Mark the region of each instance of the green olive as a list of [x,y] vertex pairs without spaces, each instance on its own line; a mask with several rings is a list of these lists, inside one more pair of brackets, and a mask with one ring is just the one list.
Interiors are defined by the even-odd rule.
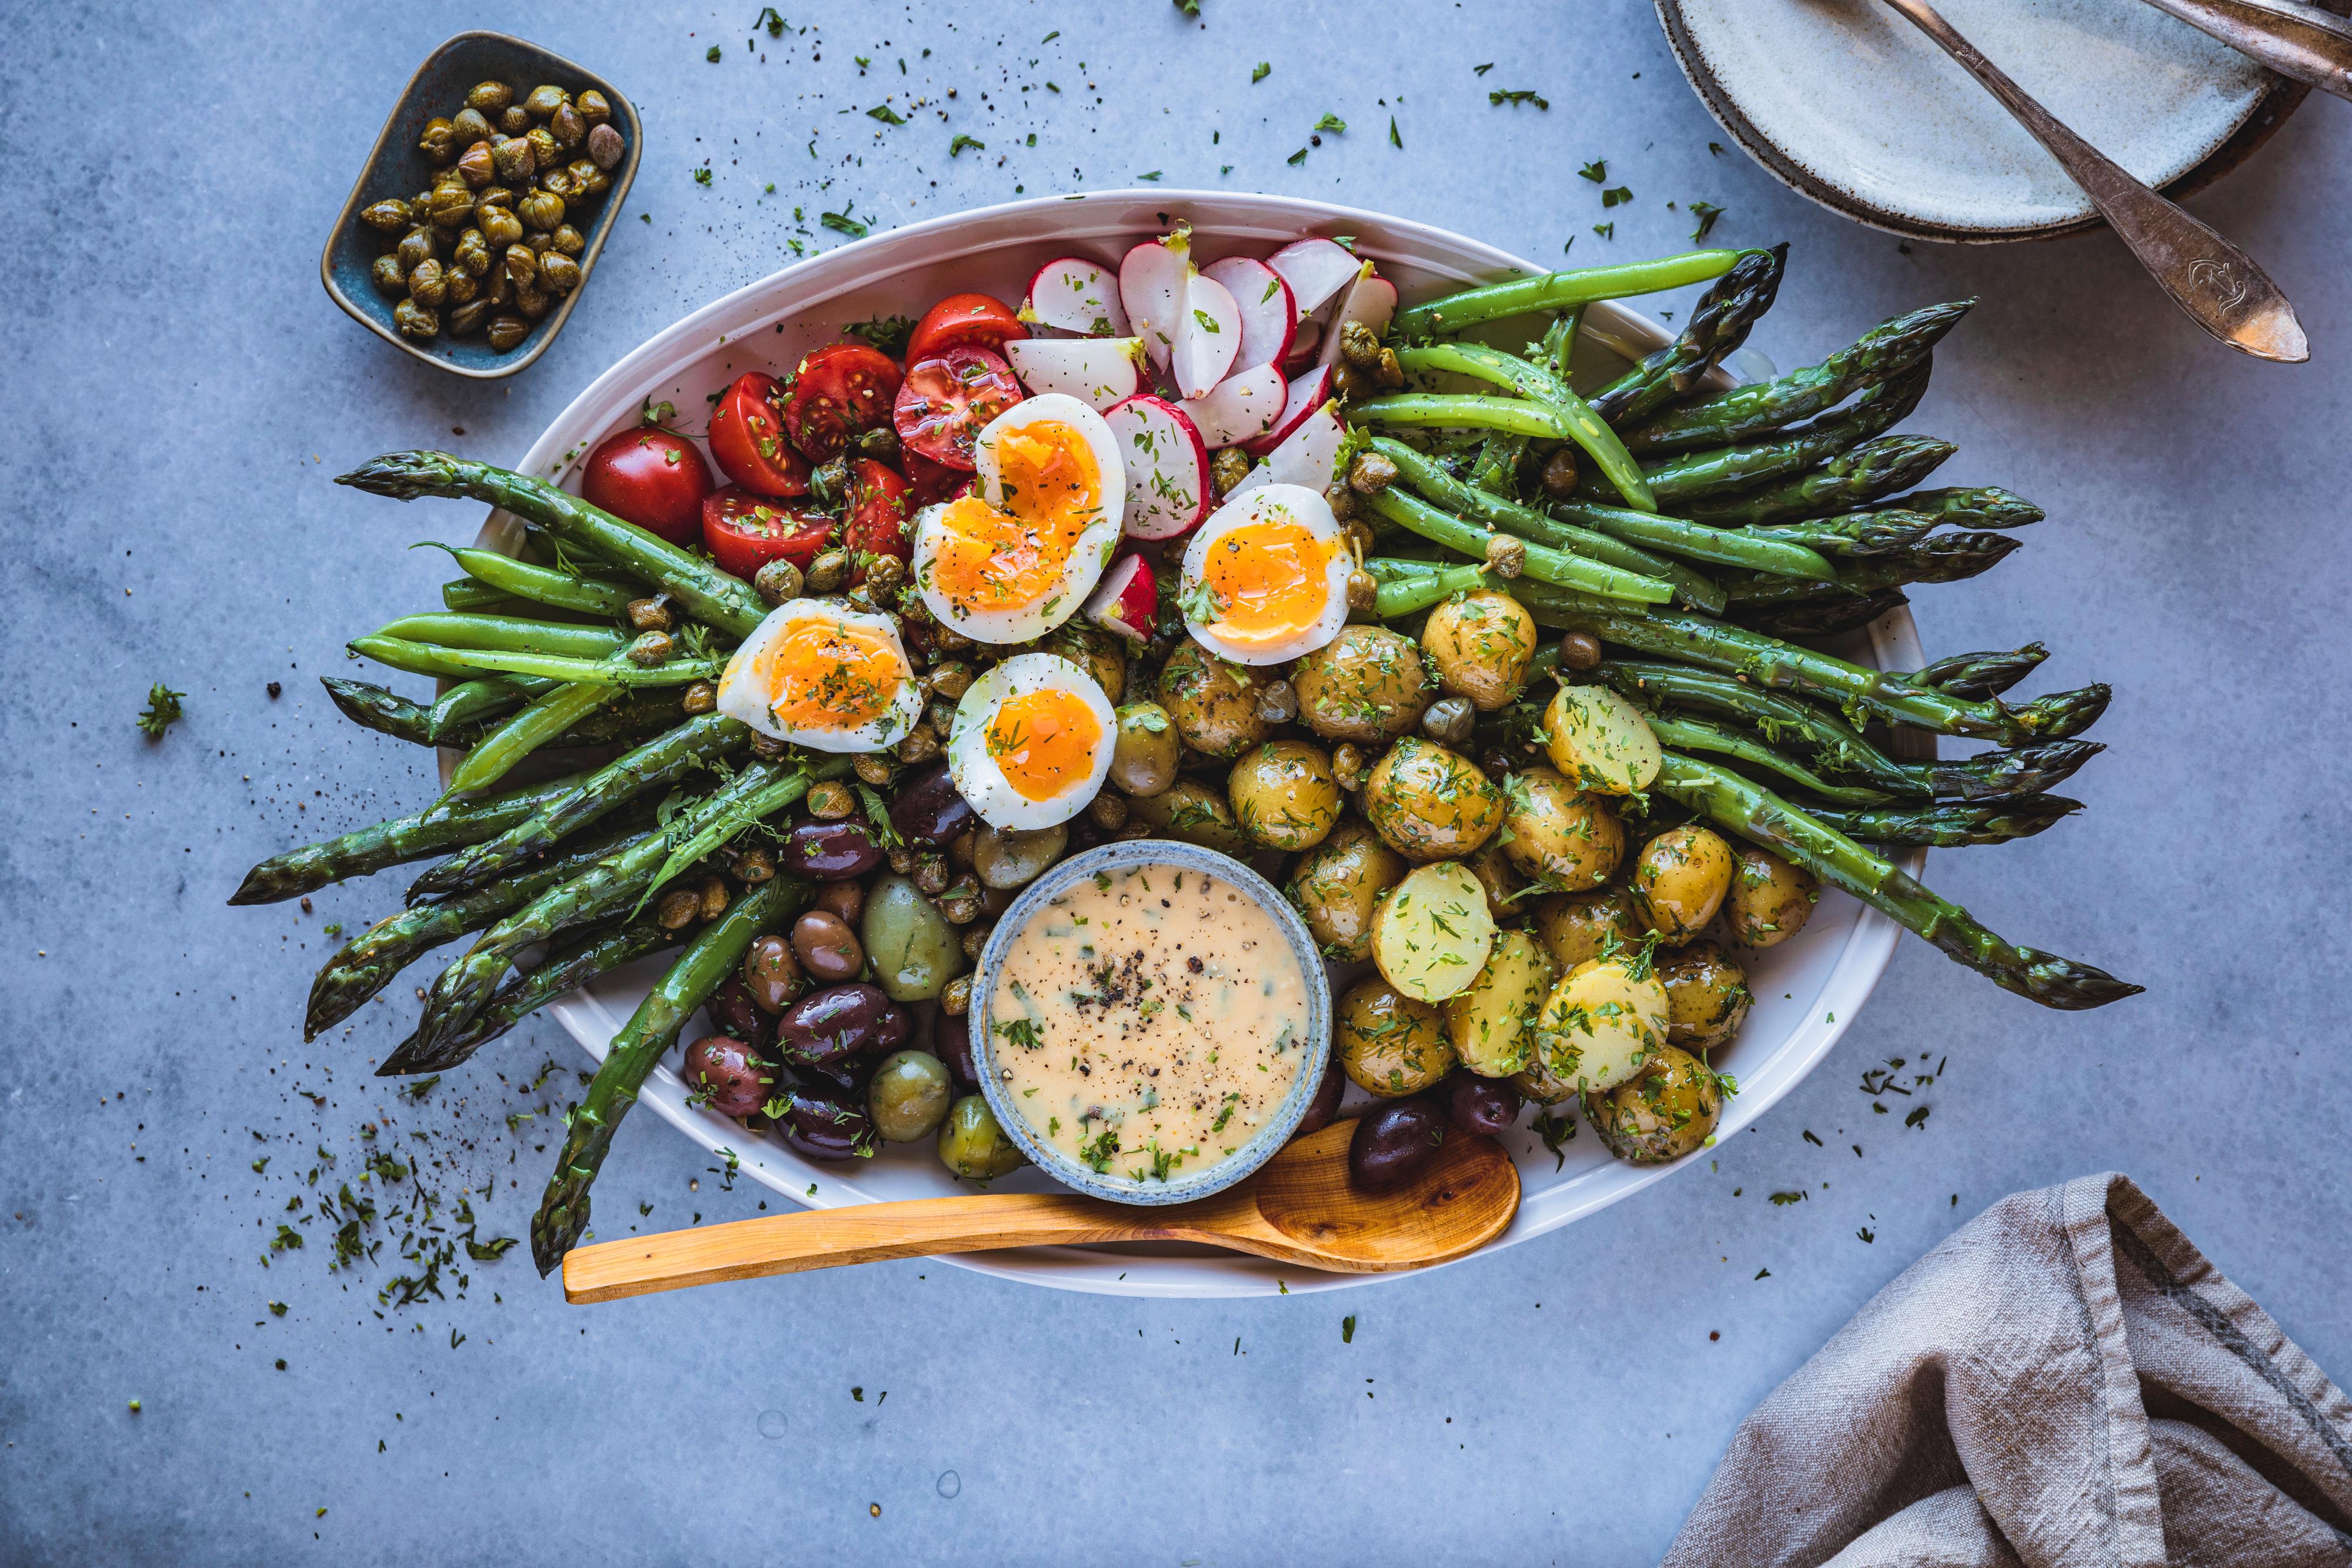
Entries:
[[556,294],[568,294],[579,285],[583,275],[578,263],[572,257],[550,247],[539,255],[539,279],[541,286]]
[[451,120],[442,117],[436,117],[428,120],[422,132],[418,144],[419,149],[436,164],[445,163],[455,157],[461,144]]
[[548,130],[558,147],[567,151],[576,147],[584,140],[588,128],[587,122],[573,105],[567,103],[558,107],[548,120]]
[[1149,797],[1165,792],[1175,781],[1181,760],[1181,742],[1169,712],[1154,702],[1129,703],[1118,710],[1118,732],[1108,781],[1130,797]]
[[1631,948],[1638,945],[1647,927],[1634,913],[1630,898],[1621,891],[1604,890],[1548,897],[1538,906],[1537,933],[1564,974],[1618,947]]
[[1505,782],[1507,854],[1528,874],[1547,879],[1547,884],[1561,891],[1579,891],[1603,885],[1614,875],[1625,852],[1625,834],[1618,817],[1600,797],[1579,791],[1553,768],[1534,766],[1514,774]]
[[1023,831],[983,826],[977,832],[971,849],[971,867],[982,884],[991,889],[1010,890],[1026,885],[1059,860],[1068,846],[1068,828],[1059,824],[1044,829]]
[[403,267],[399,255],[388,253],[376,258],[371,268],[371,278],[377,289],[389,297],[397,298],[406,293],[408,270]]
[[1585,1116],[1606,1147],[1620,1158],[1640,1165],[1665,1164],[1702,1148],[1714,1133],[1721,1109],[1721,1092],[1716,1075],[1687,1052],[1670,1045],[1653,1050],[1637,1076],[1610,1090],[1585,1096]]
[[574,104],[582,117],[592,126],[603,123],[611,118],[612,110],[610,103],[601,92],[592,89],[579,93]]
[[492,143],[491,154],[496,173],[502,183],[517,186],[526,183],[536,172],[535,157],[530,142],[520,137],[509,137]]
[[384,198],[363,208],[360,215],[362,221],[377,230],[388,233],[402,232],[415,222],[414,210],[408,203],[398,198]]
[[439,319],[435,311],[411,298],[403,298],[394,307],[394,319],[397,329],[403,336],[416,340],[428,340],[437,335],[439,329]]
[[876,981],[892,1000],[903,1002],[933,998],[966,967],[957,931],[934,904],[908,878],[890,873],[877,879],[868,891],[861,923],[862,946],[876,974]]
[[535,192],[522,198],[517,208],[517,214],[527,228],[551,231],[563,222],[565,209],[562,197],[544,190]]
[[467,106],[452,118],[451,124],[457,146],[462,149],[485,141],[493,134],[496,129],[492,121],[479,110]]
[[436,308],[446,300],[446,277],[441,262],[428,258],[417,266],[408,276],[409,297],[423,306]]
[[1289,676],[1298,702],[1300,721],[1326,739],[1386,744],[1408,733],[1419,719],[1433,691],[1419,647],[1400,633],[1375,625],[1349,625],[1330,643],[1299,660]]
[[983,1097],[974,1092],[955,1102],[940,1126],[936,1146],[940,1161],[957,1176],[978,1181],[987,1181],[1011,1173],[1024,1164],[1024,1156],[1003,1132]]
[[502,251],[505,247],[520,241],[525,231],[522,224],[509,209],[497,206],[479,208],[477,216],[481,233],[492,251]]
[[1724,909],[1734,942],[1746,948],[1761,949],[1779,944],[1804,927],[1819,898],[1819,881],[1811,873],[1766,851],[1749,844],[1736,848],[1737,867]]
[[[450,335],[457,337],[469,336],[482,327],[493,307],[488,299],[478,298],[457,305],[445,313],[445,328]],[[452,282],[464,274],[451,274]]]
[[1288,852],[1303,852],[1323,841],[1337,823],[1343,801],[1327,753],[1300,740],[1269,741],[1244,753],[1233,766],[1226,788],[1236,822],[1254,842]]
[[1374,914],[1381,896],[1403,879],[1411,865],[1362,823],[1350,821],[1340,826],[1300,861],[1286,892],[1326,956],[1346,962],[1360,962],[1370,957]]
[[519,317],[509,315],[498,315],[490,320],[488,331],[489,344],[496,351],[506,352],[520,345],[530,333],[530,324]]
[[514,102],[514,90],[509,84],[494,80],[485,80],[468,90],[466,99],[466,106],[486,115],[499,115]]
[[1343,1071],[1355,1084],[1378,1096],[1391,1098],[1415,1093],[1438,1082],[1457,1062],[1437,1008],[1400,992],[1376,974],[1357,982],[1339,1001],[1333,1043]]
[[438,255],[439,242],[435,231],[429,227],[421,226],[410,229],[402,238],[394,253],[404,275],[425,260],[434,258]]
[[1448,599],[1431,612],[1419,640],[1444,693],[1467,699],[1480,710],[1494,711],[1516,699],[1526,684],[1527,670],[1539,641],[1534,621],[1528,610],[1505,592],[1484,589]]
[[1717,943],[1705,941],[1692,944],[1656,970],[1666,989],[1670,1006],[1668,1040],[1692,1050],[1709,1050],[1733,1038],[1754,1001],[1743,971]]
[[456,268],[478,278],[488,272],[491,263],[490,248],[484,232],[478,228],[467,228],[459,235],[453,254]]
[[1187,638],[1168,659],[1160,677],[1160,700],[1182,741],[1195,750],[1218,758],[1232,758],[1270,737],[1273,726],[1259,713],[1258,695],[1275,678],[1269,671],[1222,662],[1195,641]]
[[1711,830],[1694,825],[1666,831],[1649,841],[1636,857],[1630,883],[1636,914],[1670,943],[1679,943],[1705,927],[1715,916],[1729,890],[1735,861],[1728,844]]
[[1133,798],[1130,801],[1130,824],[1140,822],[1152,829],[1151,836],[1171,838],[1191,842],[1238,857],[1249,854],[1252,846],[1234,821],[1223,796],[1205,785],[1187,779],[1156,796]]
[[1411,736],[1397,742],[1372,768],[1362,789],[1362,810],[1373,828],[1392,847],[1417,862],[1457,859],[1473,853],[1493,835],[1503,817],[1501,795],[1475,765],[1449,749]]
[[546,120],[561,106],[569,101],[569,96],[562,89],[551,85],[542,85],[534,89],[524,99],[521,106],[531,118],[537,120]]
[[553,232],[551,238],[552,248],[563,254],[575,258],[582,255],[586,247],[585,239],[581,231],[567,222],[558,226]]
[[946,1118],[954,1092],[948,1069],[934,1054],[908,1049],[886,1057],[877,1069],[867,1091],[869,1114],[882,1138],[892,1143],[911,1143],[931,1135]]

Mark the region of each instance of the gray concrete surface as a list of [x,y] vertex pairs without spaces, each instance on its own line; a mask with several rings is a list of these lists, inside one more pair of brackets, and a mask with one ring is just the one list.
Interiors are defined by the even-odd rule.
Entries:
[[[2198,209],[2265,262],[2302,308],[2316,362],[2281,370],[2210,347],[2105,237],[1990,251],[1903,246],[1813,210],[1727,151],[1637,3],[1273,6],[1204,0],[1197,26],[1160,0],[1079,7],[997,3],[783,7],[797,34],[746,50],[752,5],[0,7],[0,305],[5,305],[8,602],[24,612],[0,650],[0,962],[10,1020],[0,1084],[0,1561],[27,1563],[1643,1563],[1659,1555],[1740,1416],[1904,1265],[1997,1197],[2108,1166],[2129,1172],[2326,1366],[2352,1370],[2341,1002],[2347,993],[2343,495],[2352,373],[2351,109],[2320,99]],[[906,220],[1029,193],[1118,185],[1156,168],[1167,184],[1314,193],[1445,224],[1539,256],[1635,257],[1681,245],[1692,199],[1721,204],[1726,240],[1794,243],[1792,279],[1758,342],[1796,364],[1894,309],[1968,292],[1986,302],[1948,345],[1918,427],[1960,442],[1951,478],[2011,485],[2053,513],[2001,572],[1919,596],[1931,652],[2050,642],[2047,688],[2116,682],[2081,819],[2029,845],[1939,857],[1933,879],[2005,932],[2146,981],[2147,997],[2086,1018],[2045,1014],[1906,942],[1864,1018],[1811,1081],[1713,1163],[1539,1242],[1431,1277],[1316,1300],[1168,1304],[1052,1294],[934,1265],[889,1265],[574,1312],[517,1256],[452,1264],[420,1305],[384,1306],[407,1225],[379,1219],[377,1258],[335,1271],[327,1224],[271,1252],[289,1204],[352,1182],[385,1148],[441,1196],[442,1235],[466,1186],[481,1239],[522,1234],[578,1053],[551,1024],[528,1029],[411,1103],[368,1075],[405,1026],[402,1004],[307,1049],[297,1019],[329,924],[372,920],[395,894],[383,878],[293,906],[224,909],[240,872],[266,852],[414,805],[431,787],[421,758],[336,720],[314,685],[350,635],[427,600],[445,566],[401,545],[471,530],[470,509],[394,511],[328,482],[365,455],[432,442],[508,460],[600,369],[674,316],[780,266],[795,204]],[[317,248],[398,85],[444,36],[477,25],[518,30],[612,74],[644,108],[651,141],[630,214],[562,341],[517,382],[468,385],[399,358],[336,312],[315,282]],[[683,1139],[651,1122],[626,1128],[599,1187],[600,1211],[664,1226],[755,1213]],[[1923,1127],[1874,1113],[1860,1076],[1889,1057],[1947,1064]],[[950,120],[884,133],[855,109],[953,89]],[[151,746],[131,724],[153,681],[185,690],[187,720]],[[1635,193],[1605,242],[1591,158]],[[1490,88],[1539,89],[1550,110],[1490,108]],[[1351,127],[1286,163],[1327,110]],[[950,162],[951,128],[990,146]]]

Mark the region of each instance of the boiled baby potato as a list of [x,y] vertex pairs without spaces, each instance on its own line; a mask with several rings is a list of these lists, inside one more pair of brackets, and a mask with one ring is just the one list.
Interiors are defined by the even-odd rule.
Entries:
[[1189,638],[1170,655],[1160,675],[1160,702],[1171,717],[1183,742],[1195,750],[1218,758],[1231,758],[1270,737],[1274,727],[1259,712],[1261,691],[1276,678],[1271,671],[1230,664],[1217,658]]
[[1463,862],[1486,891],[1489,913],[1498,925],[1515,916],[1520,895],[1525,892],[1526,883],[1500,843],[1493,840]]
[[1060,656],[1091,675],[1115,707],[1121,701],[1125,691],[1128,662],[1126,645],[1119,638],[1080,618],[1074,618],[1047,634],[1037,645],[1039,650]]
[[1705,1147],[1717,1127],[1721,1106],[1721,1086],[1716,1075],[1688,1053],[1670,1045],[1654,1052],[1639,1075],[1615,1088],[1586,1094],[1584,1105],[1587,1119],[1610,1152],[1633,1164],[1666,1164]]
[[1705,941],[1693,944],[1656,968],[1669,998],[1668,1042],[1687,1049],[1705,1051],[1730,1040],[1747,1016],[1754,1000],[1744,972],[1717,943]]
[[1364,816],[1385,841],[1410,859],[1425,862],[1472,854],[1491,837],[1503,818],[1502,796],[1475,764],[1453,751],[1415,736],[1398,740],[1370,771],[1360,796]]
[[1404,878],[1411,865],[1361,823],[1351,821],[1339,827],[1301,860],[1286,892],[1326,957],[1357,963],[1370,956],[1375,912],[1382,895]]
[[1455,1063],[1437,1009],[1399,991],[1377,976],[1367,976],[1343,995],[1339,1005],[1334,1043],[1342,1070],[1354,1083],[1377,1096],[1396,1097],[1415,1093],[1440,1082]]
[[1803,928],[1819,899],[1819,881],[1811,873],[1760,848],[1743,844],[1735,850],[1737,863],[1725,909],[1733,941],[1744,947],[1759,949],[1775,946]]
[[1636,913],[1669,944],[1679,943],[1696,934],[1715,917],[1731,886],[1734,861],[1729,843],[1710,830],[1694,825],[1671,829],[1648,841],[1636,857],[1630,883]]
[[1601,890],[1545,898],[1536,911],[1538,934],[1563,974],[1620,947],[1630,950],[1637,946],[1648,928],[1634,912],[1630,896],[1620,890]]
[[1313,848],[1329,834],[1339,819],[1343,802],[1328,753],[1300,740],[1270,741],[1247,751],[1231,768],[1227,789],[1234,818],[1246,836],[1260,845],[1285,852],[1301,852]]
[[1181,840],[1240,858],[1251,853],[1252,846],[1237,825],[1225,800],[1213,789],[1194,780],[1181,780],[1160,795],[1132,799],[1129,802],[1129,821],[1148,823],[1155,836]]
[[1559,771],[1582,789],[1622,795],[1645,790],[1660,772],[1662,758],[1656,738],[1640,712],[1621,694],[1602,686],[1561,686],[1547,708],[1543,722],[1548,754]]
[[1298,660],[1289,674],[1304,725],[1326,739],[1384,745],[1402,737],[1414,726],[1431,698],[1432,685],[1419,647],[1402,634],[1380,626],[1359,624],[1346,626],[1333,642]]
[[1559,981],[1546,1001],[1536,1026],[1537,1048],[1549,1074],[1589,1093],[1629,1080],[1655,1051],[1664,1049],[1671,1005],[1660,981],[1628,957],[1590,960]]
[[1439,605],[1429,616],[1421,633],[1421,644],[1444,694],[1465,697],[1481,711],[1494,711],[1514,701],[1525,685],[1528,664],[1538,644],[1536,624],[1528,611],[1509,595],[1488,589],[1456,595]]
[[1603,885],[1614,875],[1624,853],[1626,839],[1622,823],[1601,796],[1580,791],[1553,768],[1536,767],[1514,773],[1505,785],[1505,852],[1523,872],[1565,892],[1580,891]]
[[1470,988],[1446,1000],[1443,1009],[1447,1038],[1457,1058],[1470,1071],[1486,1077],[1508,1077],[1524,1070],[1533,1053],[1533,1026],[1559,974],[1543,946],[1526,930],[1502,932],[1484,969]]
[[1400,992],[1425,1002],[1440,1002],[1470,988],[1486,967],[1493,947],[1495,930],[1483,887],[1467,869],[1454,861],[1421,866],[1403,878],[1381,904],[1374,921],[1373,957],[1381,972]]

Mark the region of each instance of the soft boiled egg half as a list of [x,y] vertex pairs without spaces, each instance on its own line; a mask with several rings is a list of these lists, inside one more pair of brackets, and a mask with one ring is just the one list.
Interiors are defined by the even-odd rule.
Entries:
[[1213,653],[1239,664],[1267,665],[1298,658],[1333,642],[1348,620],[1347,582],[1355,564],[1343,531],[1324,496],[1299,485],[1274,483],[1245,490],[1212,516],[1194,535],[1183,557],[1180,601],[1191,633]]
[[959,703],[949,741],[950,773],[958,790],[983,821],[1000,831],[1031,831],[1060,824],[1079,813],[1097,795],[1108,772],[1117,739],[1117,716],[1100,685],[1076,664],[1053,653],[1033,653],[1009,657],[975,679]]
[[1119,540],[1126,497],[1125,465],[1110,428],[1091,405],[1067,394],[1049,393],[1025,399],[992,421],[975,438],[979,493],[928,507],[917,518],[912,556],[913,578],[927,606],[941,623],[979,643],[1001,644],[1032,641],[1075,614],[1095,586]]
[[734,652],[720,679],[716,710],[775,738],[827,753],[871,753],[895,746],[910,733],[923,710],[922,692],[895,623],[884,614],[857,611],[835,601],[795,598],[773,610]]

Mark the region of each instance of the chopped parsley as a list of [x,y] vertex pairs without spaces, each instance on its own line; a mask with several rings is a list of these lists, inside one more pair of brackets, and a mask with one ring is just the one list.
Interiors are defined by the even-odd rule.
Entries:
[[161,739],[170,726],[183,718],[184,712],[181,700],[185,695],[157,683],[151,686],[146,708],[135,722],[151,739]]

